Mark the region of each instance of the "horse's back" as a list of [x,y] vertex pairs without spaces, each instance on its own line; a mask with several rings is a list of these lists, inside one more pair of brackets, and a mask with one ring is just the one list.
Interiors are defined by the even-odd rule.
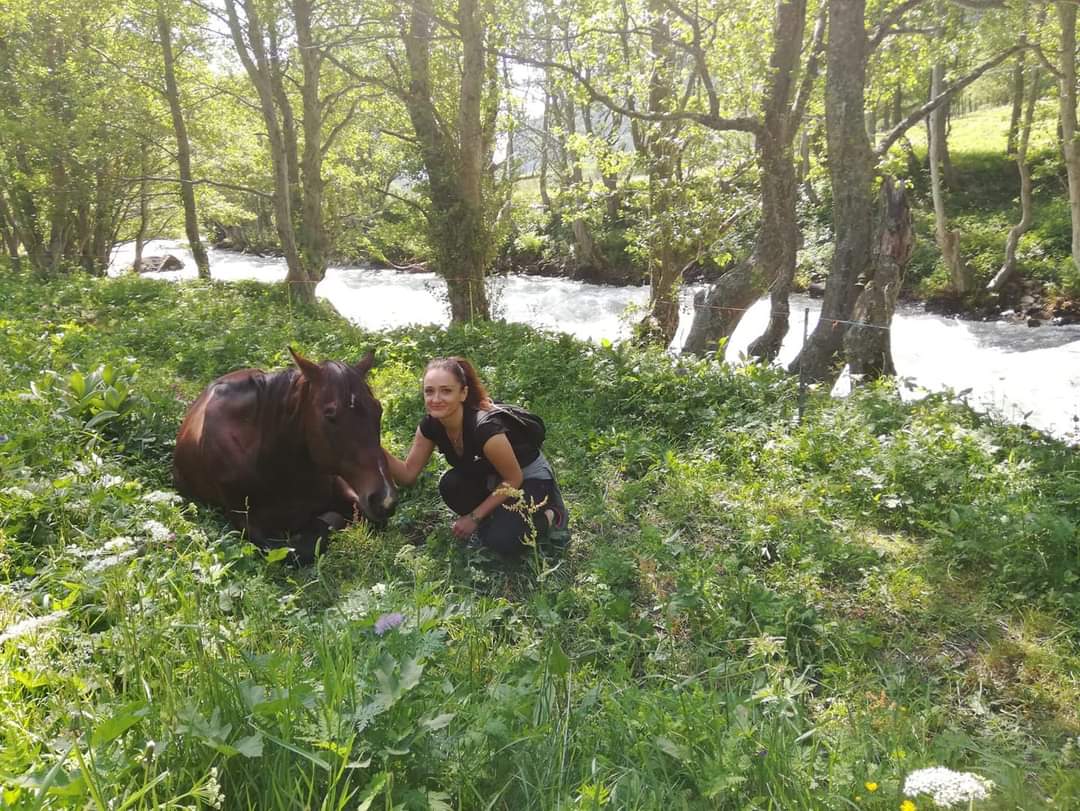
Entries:
[[257,460],[266,430],[260,423],[262,386],[265,373],[257,369],[243,369],[225,375],[208,385],[188,410],[178,433],[173,464],[174,481],[179,492],[187,497],[232,506],[233,493],[257,486]]

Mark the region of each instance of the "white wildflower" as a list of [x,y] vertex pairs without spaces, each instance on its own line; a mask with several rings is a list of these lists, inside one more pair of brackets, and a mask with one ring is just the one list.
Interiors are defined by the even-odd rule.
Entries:
[[385,595],[387,590],[386,584],[380,582],[371,586],[370,590],[373,595],[377,597],[381,597]]
[[143,500],[148,503],[155,504],[171,504],[180,502],[181,498],[178,494],[173,492],[156,490],[144,495]]
[[111,475],[112,474],[105,474],[98,480],[98,486],[104,488],[109,488],[121,485],[124,481],[123,477]]
[[904,794],[911,797],[926,794],[930,795],[935,806],[946,808],[970,804],[974,801],[986,799],[994,786],[993,782],[973,773],[967,772],[957,772],[944,767],[930,767],[917,770],[909,774],[905,780],[903,790]]
[[150,535],[151,539],[157,542],[164,542],[172,539],[174,535],[170,529],[160,522],[155,520],[149,520],[143,523],[143,529]]
[[32,500],[34,497],[34,493],[24,488],[13,486],[5,488],[2,492],[6,495],[10,495],[22,500]]
[[95,574],[100,573],[133,557],[136,555],[136,550],[130,549],[120,553],[90,560],[83,568],[83,572],[89,574]]
[[352,590],[338,603],[337,608],[347,620],[356,620],[366,615],[370,612],[373,600],[373,595],[368,589],[361,587]]
[[134,546],[134,542],[132,538],[125,536],[118,536],[103,544],[102,551],[109,553],[114,553],[128,549]]
[[218,780],[218,771],[217,767],[211,767],[208,779],[202,788],[202,795],[208,805],[214,808],[220,809],[222,807],[225,797]]
[[26,636],[54,623],[67,616],[68,611],[60,610],[38,617],[31,617],[9,626],[0,635],[0,643]]

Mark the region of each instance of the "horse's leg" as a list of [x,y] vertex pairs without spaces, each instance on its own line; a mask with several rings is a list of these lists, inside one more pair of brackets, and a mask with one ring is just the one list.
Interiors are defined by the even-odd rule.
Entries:
[[289,557],[290,562],[303,566],[312,564],[318,556],[326,552],[332,533],[345,527],[347,521],[337,512],[329,511],[313,517],[302,527],[298,530],[288,534],[288,544],[293,550]]
[[296,509],[285,511],[292,516],[301,508],[310,518],[299,523],[292,521],[288,529],[275,528],[281,526],[280,517],[282,512],[280,508],[252,511],[247,514],[246,527],[249,540],[264,551],[286,547],[291,549],[287,559],[290,563],[301,566],[310,565],[318,555],[326,551],[331,533],[346,527],[346,519],[338,512],[329,510],[318,515],[311,515],[311,505],[302,508],[298,505]]
[[334,476],[331,498],[331,505],[328,510],[337,513],[347,522],[351,522],[357,520],[360,513],[360,498],[352,487],[341,476]]

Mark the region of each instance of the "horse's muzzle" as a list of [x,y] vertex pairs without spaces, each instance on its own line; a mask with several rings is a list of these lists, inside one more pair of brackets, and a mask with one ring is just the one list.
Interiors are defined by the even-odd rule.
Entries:
[[377,525],[384,525],[395,511],[398,502],[398,498],[395,488],[387,487],[381,490],[371,494],[361,503],[361,509],[368,520]]

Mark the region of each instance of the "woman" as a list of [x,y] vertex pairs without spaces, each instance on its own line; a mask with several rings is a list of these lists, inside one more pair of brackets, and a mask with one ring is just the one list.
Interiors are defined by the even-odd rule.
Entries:
[[[472,365],[462,357],[437,358],[428,364],[423,377],[423,395],[427,415],[420,423],[404,462],[386,452],[391,474],[399,486],[413,485],[437,447],[452,467],[440,479],[439,488],[444,502],[459,516],[452,525],[453,534],[463,541],[476,534],[482,544],[508,557],[524,551],[523,541],[531,534],[526,519],[532,505],[543,504],[530,515],[536,538],[565,542],[569,539],[567,514],[552,467],[536,445],[490,398]],[[504,492],[508,488],[524,492],[524,505]]]

